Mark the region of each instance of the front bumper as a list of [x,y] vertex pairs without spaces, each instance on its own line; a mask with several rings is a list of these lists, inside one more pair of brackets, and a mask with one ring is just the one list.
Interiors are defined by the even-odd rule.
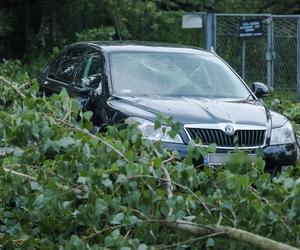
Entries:
[[[295,165],[297,160],[297,148],[296,144],[288,144],[286,145],[281,145],[267,146],[263,148],[263,157],[266,163],[266,169],[273,169],[277,167]],[[188,146],[184,144],[168,143],[163,143],[164,147],[171,150],[177,151],[180,155],[181,157],[185,157],[187,155],[188,151]],[[220,152],[224,153],[224,150],[221,151],[217,150],[217,153]],[[228,153],[231,151],[227,151]],[[253,153],[255,152],[250,152]]]

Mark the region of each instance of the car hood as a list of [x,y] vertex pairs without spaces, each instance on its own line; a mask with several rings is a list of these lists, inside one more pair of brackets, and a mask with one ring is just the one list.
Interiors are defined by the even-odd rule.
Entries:
[[[136,116],[148,119],[153,121],[159,112],[168,117],[173,117],[173,120],[185,124],[205,124],[228,123],[259,126],[267,126],[267,121],[269,116],[269,112],[261,102],[257,100],[244,100],[222,99],[189,98],[181,97],[171,98],[139,97],[116,97],[110,100],[110,104],[122,112],[130,116]],[[272,117],[276,117],[276,124],[283,125],[286,120],[283,116],[273,114]]]

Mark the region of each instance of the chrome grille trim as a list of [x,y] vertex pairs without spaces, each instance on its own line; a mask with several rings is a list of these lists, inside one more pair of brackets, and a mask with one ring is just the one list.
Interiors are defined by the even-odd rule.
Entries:
[[265,146],[267,137],[267,128],[263,126],[256,126],[244,125],[230,124],[234,129],[234,135],[230,136],[225,133],[225,127],[229,124],[225,123],[219,124],[188,124],[184,125],[184,129],[188,136],[189,140],[199,138],[203,143],[203,147],[213,143],[217,144],[217,149],[253,149]]

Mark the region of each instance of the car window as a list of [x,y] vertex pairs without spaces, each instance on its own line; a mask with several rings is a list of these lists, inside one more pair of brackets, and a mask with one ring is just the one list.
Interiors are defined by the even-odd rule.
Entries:
[[86,52],[86,48],[81,46],[79,47],[72,47],[67,51],[65,55],[61,61],[58,69],[55,75],[53,75],[53,79],[69,84],[73,82],[78,66]]
[[48,76],[50,78],[54,78],[55,76],[61,61],[62,61],[63,58],[65,54],[66,50],[65,48],[56,59],[49,65]]
[[80,88],[85,86],[97,88],[102,78],[102,71],[103,63],[101,55],[98,53],[94,53],[89,55],[84,59],[83,66],[80,71],[79,78],[79,82],[78,80],[77,84]]

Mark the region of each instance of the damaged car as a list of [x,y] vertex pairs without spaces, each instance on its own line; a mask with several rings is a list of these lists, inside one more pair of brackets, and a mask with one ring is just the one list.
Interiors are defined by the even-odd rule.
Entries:
[[[289,165],[296,165],[297,151],[294,131],[290,121],[285,117],[268,109],[260,99],[268,95],[268,89],[263,83],[254,82],[251,90],[237,73],[223,60],[215,54],[198,48],[167,44],[127,42],[83,42],[69,45],[44,69],[39,78],[40,92],[46,95],[60,92],[63,88],[67,89],[69,95],[80,100],[83,106],[88,110],[93,111],[93,123],[102,129],[109,125],[113,125],[125,119],[137,122],[138,126],[145,137],[151,140],[161,140],[166,148],[178,151],[182,156],[187,154],[189,140],[201,140],[203,147],[212,144],[216,144],[216,152],[207,156],[203,161],[207,164],[217,165],[223,164],[235,149],[246,151],[249,157],[255,157],[256,149],[261,149],[267,168],[276,169]],[[155,130],[154,122],[158,114],[162,114],[181,124],[180,132],[173,138],[163,134],[161,129]]]

